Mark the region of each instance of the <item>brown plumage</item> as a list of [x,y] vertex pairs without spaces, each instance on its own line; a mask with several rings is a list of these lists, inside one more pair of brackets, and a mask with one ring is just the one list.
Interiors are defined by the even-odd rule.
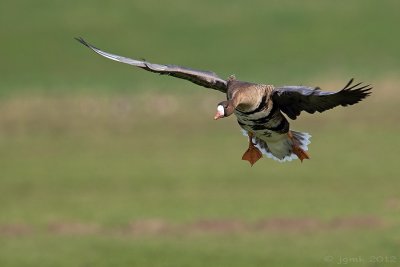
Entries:
[[337,92],[330,92],[322,91],[317,87],[295,86],[286,86],[276,87],[268,85],[239,81],[232,75],[226,80],[219,77],[213,72],[196,70],[189,68],[173,65],[162,65],[115,55],[103,51],[91,45],[81,38],[75,38],[81,43],[100,55],[109,59],[138,67],[151,72],[167,75],[187,80],[204,87],[217,90],[226,94],[227,100],[218,104],[215,119],[223,118],[235,114],[239,124],[249,139],[249,147],[242,158],[252,165],[262,156],[261,152],[267,156],[281,162],[298,158],[302,161],[310,158],[307,153],[310,136],[309,134],[290,130],[289,122],[282,113],[286,114],[289,118],[295,120],[303,110],[309,113],[322,112],[337,106],[348,106],[359,102],[370,94],[371,86],[358,83],[354,85],[352,78],[345,87]]

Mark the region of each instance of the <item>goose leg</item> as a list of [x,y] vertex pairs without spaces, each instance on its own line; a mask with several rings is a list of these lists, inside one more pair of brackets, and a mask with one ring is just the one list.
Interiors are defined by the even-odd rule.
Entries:
[[253,135],[251,132],[248,132],[249,142],[249,146],[245,153],[243,154],[242,159],[243,160],[249,161],[252,167],[261,157],[262,159],[262,154],[258,148],[256,147],[252,141]]

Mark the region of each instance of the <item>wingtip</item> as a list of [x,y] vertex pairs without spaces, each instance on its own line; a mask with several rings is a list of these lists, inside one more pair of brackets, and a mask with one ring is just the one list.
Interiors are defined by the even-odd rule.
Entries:
[[82,44],[88,47],[89,46],[87,42],[81,37],[75,37],[73,38]]
[[[370,84],[364,85],[363,84],[362,82],[356,83],[358,84],[353,85],[354,78],[351,78],[350,80],[342,90],[353,91],[359,91],[364,93],[368,93],[368,95],[372,92],[370,92],[373,88],[374,87]],[[359,86],[362,85],[361,87]]]
[[82,44],[89,48],[94,48],[94,46],[93,46],[88,43],[81,37],[75,37],[73,38]]
[[342,89],[342,90],[346,90],[349,89],[349,88],[352,84],[354,82],[354,78],[351,78],[348,82]]
[[353,100],[346,103],[341,105],[343,106],[352,105],[361,101],[371,95],[373,87],[372,85],[368,84],[369,85],[364,85],[360,82],[355,85],[349,86],[349,85],[344,88],[343,92],[346,92],[347,97]]

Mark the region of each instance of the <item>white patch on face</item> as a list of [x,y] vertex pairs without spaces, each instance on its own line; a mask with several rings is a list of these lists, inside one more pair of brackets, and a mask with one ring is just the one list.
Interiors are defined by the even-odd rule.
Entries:
[[217,110],[220,115],[223,116],[225,115],[224,111],[224,107],[222,105],[218,105]]

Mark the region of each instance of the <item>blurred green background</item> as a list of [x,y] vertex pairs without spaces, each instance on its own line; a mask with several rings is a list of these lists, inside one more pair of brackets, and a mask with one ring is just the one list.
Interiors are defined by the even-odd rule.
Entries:
[[[345,264],[351,266],[396,266],[400,264],[400,171],[398,165],[399,97],[398,88],[400,66],[399,1],[352,0],[348,1],[163,1],[2,1],[0,5],[0,207],[0,266],[332,266]],[[313,134],[309,161],[281,164],[265,158],[252,167],[240,159],[247,146],[234,118],[213,122],[216,104],[224,99],[224,95],[178,79],[156,75],[102,58],[72,39],[81,36],[106,51],[159,63],[173,64],[214,71],[223,78],[235,73],[238,79],[270,84],[317,85],[327,90],[338,90],[351,78],[373,84],[373,95],[358,105],[313,115],[306,114],[292,123],[293,129]]]

